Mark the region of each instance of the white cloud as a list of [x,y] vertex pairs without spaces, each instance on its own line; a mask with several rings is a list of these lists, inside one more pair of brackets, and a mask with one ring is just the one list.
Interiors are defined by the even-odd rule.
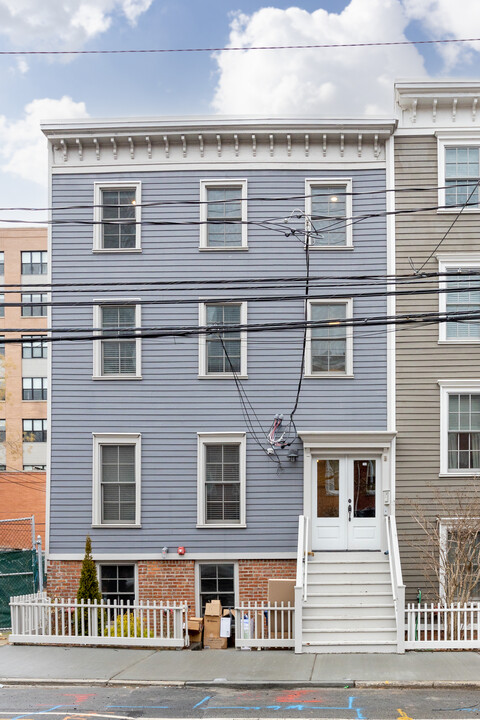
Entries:
[[40,121],[48,119],[72,119],[89,117],[84,102],[74,102],[71,97],[65,96],[59,100],[46,98],[32,100],[25,108],[25,113],[23,118],[16,120],[9,120],[4,116],[0,116],[0,156],[5,160],[1,168],[4,173],[11,173],[24,179],[46,186],[48,181],[47,172],[47,146],[46,139],[40,129]]
[[[227,114],[349,115],[391,113],[393,106],[393,80],[398,77],[421,77],[425,75],[423,58],[414,46],[356,48],[268,51],[224,51],[216,55],[219,71],[219,78],[212,106],[217,112]],[[352,0],[339,15],[320,9],[311,13],[294,7],[288,9],[264,8],[251,15],[238,14],[231,23],[230,45],[245,47],[268,45],[296,45],[334,43],[357,43],[376,42],[379,38],[397,41],[407,40],[404,34],[408,21],[400,0]]]
[[[405,11],[410,19],[420,21],[429,34],[431,38],[463,38],[478,37],[480,33],[480,4],[478,0],[403,0]],[[437,45],[437,49],[441,54],[446,62],[447,68],[451,68],[460,62],[472,61],[475,56],[471,49],[480,50],[480,43],[476,42],[469,43]]]
[[0,34],[6,35],[14,45],[36,49],[78,49],[88,40],[104,32],[110,27],[113,16],[120,13],[133,25],[139,16],[148,9],[154,0],[0,0]]

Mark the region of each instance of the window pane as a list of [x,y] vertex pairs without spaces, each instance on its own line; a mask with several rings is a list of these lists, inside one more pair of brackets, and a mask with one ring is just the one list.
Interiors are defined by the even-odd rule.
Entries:
[[207,247],[241,247],[242,243],[242,228],[241,224],[242,216],[242,208],[241,203],[242,191],[242,187],[232,187],[228,188],[207,188]]

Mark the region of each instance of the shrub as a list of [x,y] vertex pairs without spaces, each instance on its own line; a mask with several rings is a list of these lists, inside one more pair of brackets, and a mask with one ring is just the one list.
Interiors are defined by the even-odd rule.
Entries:
[[153,631],[148,632],[145,627],[142,633],[141,621],[138,617],[135,623],[134,612],[129,612],[117,617],[116,622],[104,631],[104,635],[116,637],[154,637]]

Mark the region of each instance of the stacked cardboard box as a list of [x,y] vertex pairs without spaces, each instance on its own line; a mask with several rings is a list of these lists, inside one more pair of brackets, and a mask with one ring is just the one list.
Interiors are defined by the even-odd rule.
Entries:
[[[295,580],[285,579],[268,579],[268,604],[273,605],[276,603],[280,605],[283,601],[284,606],[290,604],[293,608],[295,600],[294,595]],[[273,610],[270,615],[271,627],[271,636],[274,638],[288,638],[293,636],[293,614],[290,620],[290,630],[288,624],[289,620],[288,615],[288,611],[277,610]]]
[[205,608],[204,625],[204,647],[212,649],[226,649],[231,630],[230,612],[227,610],[222,613],[222,608],[220,600],[214,600],[206,604]]
[[188,631],[189,635],[190,643],[200,642],[202,641],[203,621],[203,617],[191,617],[188,621]]

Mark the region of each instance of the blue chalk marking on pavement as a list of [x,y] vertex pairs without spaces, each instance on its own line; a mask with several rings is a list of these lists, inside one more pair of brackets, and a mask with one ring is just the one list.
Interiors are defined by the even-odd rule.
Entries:
[[300,711],[309,710],[321,710],[342,711],[351,710],[356,713],[356,720],[367,720],[364,716],[361,708],[355,708],[354,705],[356,697],[351,695],[349,698],[348,706],[316,706],[310,703],[306,704],[286,704],[278,705],[256,706],[210,706],[205,709],[212,710],[278,710],[296,710]]
[[145,706],[141,705],[137,706],[131,706],[123,705],[119,706],[113,705],[109,705],[105,707],[107,708],[106,709],[112,708],[113,709],[169,709],[169,706]]
[[198,708],[200,706],[206,702],[211,699],[211,696],[207,696],[204,698],[199,702],[195,705],[194,705],[192,709]]
[[10,719],[11,720],[21,720],[22,718],[26,718],[31,716],[34,715],[39,715],[54,711],[60,708],[70,707],[72,706],[62,705],[57,705],[59,706],[55,706],[43,711],[31,712],[22,714]]

